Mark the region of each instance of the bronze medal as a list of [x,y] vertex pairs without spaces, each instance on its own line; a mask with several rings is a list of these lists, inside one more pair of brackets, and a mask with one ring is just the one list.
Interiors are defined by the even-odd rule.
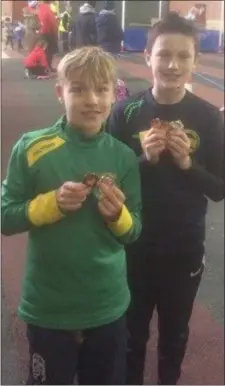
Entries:
[[82,181],[86,186],[90,188],[94,188],[97,183],[99,179],[97,175],[94,173],[90,173],[86,174]]

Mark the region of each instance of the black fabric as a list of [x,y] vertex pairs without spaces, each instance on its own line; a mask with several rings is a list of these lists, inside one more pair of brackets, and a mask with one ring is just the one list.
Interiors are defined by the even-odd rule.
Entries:
[[101,13],[97,16],[96,21],[97,37],[97,41],[98,45],[102,47],[105,51],[115,54],[119,53],[121,49],[121,43],[123,39],[123,31],[119,22],[116,15],[112,13],[108,12],[106,13]]
[[99,327],[82,331],[65,331],[53,330],[37,327],[32,325],[28,325],[27,330],[27,335],[29,343],[29,349],[30,355],[28,385],[69,385],[73,384],[76,375],[79,384],[88,385],[121,385],[125,384],[126,347],[127,340],[126,327],[126,320],[124,316],[113,323]]
[[[180,377],[181,369],[181,365],[185,354],[189,331],[188,326],[192,311],[194,301],[201,279],[204,268],[203,259],[204,249],[201,247],[192,252],[196,257],[191,259],[188,253],[177,254],[177,252],[170,251],[166,254],[161,254],[154,251],[143,249],[139,255],[131,252],[127,254],[128,273],[129,283],[131,291],[132,299],[128,315],[128,327],[129,331],[127,365],[127,384],[139,385],[143,383],[143,379],[146,351],[146,347],[149,337],[149,326],[155,307],[157,308],[158,318],[159,337],[158,344],[158,384],[167,385],[175,385]],[[195,261],[195,263],[190,263],[190,261]]]
[[45,50],[48,63],[50,69],[52,69],[52,63],[54,55],[57,53],[58,49],[58,47],[57,36],[56,36],[53,34],[43,34],[42,33],[41,38],[46,41],[47,45],[46,50]]
[[69,33],[67,32],[61,32],[61,30],[59,36],[61,47],[62,54],[63,53],[68,53],[69,51]]
[[[140,169],[142,185],[143,231],[140,238],[132,248],[138,247],[144,243],[148,247],[166,251],[176,246],[177,250],[185,251],[193,245],[204,242],[205,236],[205,217],[207,209],[207,198],[218,201],[224,198],[224,125],[218,109],[212,105],[188,91],[182,101],[173,105],[161,105],[154,100],[151,89],[117,104],[114,108],[106,126],[106,130],[133,149],[140,158]],[[150,129],[152,119],[156,117],[167,121],[181,120],[185,128],[193,131],[199,138],[199,146],[192,154],[193,167],[189,170],[183,171],[174,163],[171,155],[167,151],[162,155],[158,164],[152,166],[143,156],[138,132]]]
[[5,50],[8,46],[9,44],[13,50],[14,46],[14,41],[12,36],[7,36],[5,39]]
[[89,13],[79,13],[76,18],[75,29],[76,43],[76,47],[80,47],[84,46],[95,45],[97,44],[96,29],[95,19],[96,15],[96,14],[91,12]]
[[46,74],[46,69],[43,67],[39,65],[38,65],[34,67],[26,67],[26,70],[28,70],[30,76],[45,76]]
[[[158,384],[175,385],[179,379],[183,358],[185,353],[189,330],[188,326],[194,301],[200,282],[204,266],[202,262],[204,253],[205,225],[208,198],[217,201],[224,198],[224,126],[219,109],[188,91],[181,102],[171,105],[160,105],[154,100],[151,89],[116,104],[106,126],[108,132],[134,149],[140,161],[141,184],[142,182],[143,230],[141,236],[137,242],[127,247],[128,279],[131,291],[131,304],[128,314],[129,337],[127,358],[128,362],[127,384],[142,384],[147,343],[149,335],[149,325],[154,309],[157,309],[159,323],[158,362]],[[199,141],[193,142],[196,146],[191,156],[193,164],[190,170],[183,171],[174,162],[171,154],[167,151],[162,154],[157,165],[152,165],[143,154],[139,136],[139,132],[150,129],[153,118],[158,118],[168,121],[181,120],[184,126]]]

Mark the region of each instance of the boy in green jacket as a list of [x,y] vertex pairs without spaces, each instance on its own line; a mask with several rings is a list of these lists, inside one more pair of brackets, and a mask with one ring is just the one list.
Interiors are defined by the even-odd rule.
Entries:
[[96,47],[84,47],[66,55],[59,64],[56,91],[59,102],[65,105],[66,114],[52,127],[27,133],[14,146],[2,190],[2,234],[9,235],[29,231],[29,236],[27,265],[18,315],[26,322],[30,353],[30,367],[28,384],[72,384],[76,374],[79,384],[124,384],[125,370],[126,338],[125,314],[130,301],[130,295],[127,282],[124,244],[131,243],[137,239],[141,231],[140,212],[140,185],[137,159],[133,151],[104,131],[104,123],[109,115],[114,98],[114,91],[116,79],[116,66],[110,55]]

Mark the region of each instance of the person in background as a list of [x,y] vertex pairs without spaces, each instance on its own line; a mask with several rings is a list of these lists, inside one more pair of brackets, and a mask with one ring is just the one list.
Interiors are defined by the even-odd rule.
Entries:
[[59,1],[51,1],[50,4],[50,8],[53,13],[54,13],[56,20],[59,20],[60,16],[59,5]]
[[41,2],[38,9],[38,15],[40,22],[41,26],[40,31],[40,37],[46,41],[47,45],[46,53],[47,57],[48,65],[52,72],[53,72],[57,71],[52,67],[53,58],[58,49],[58,26],[57,21],[54,14],[51,9],[50,6],[51,1],[46,0]]
[[76,45],[76,21],[74,21],[76,20],[72,21],[71,30],[69,34],[69,42],[70,50],[75,49]]
[[149,68],[149,79],[152,79],[153,87],[116,104],[113,110],[106,128],[114,136],[134,149],[139,158],[142,185],[143,229],[140,239],[127,249],[128,279],[132,295],[128,318],[129,339],[127,355],[127,384],[143,385],[146,350],[149,337],[149,324],[153,315],[153,311],[157,308],[159,333],[158,346],[158,385],[176,385],[181,374],[181,367],[185,355],[189,334],[189,324],[194,302],[201,280],[204,269],[205,241],[205,223],[208,203],[208,199],[218,202],[224,198],[224,125],[218,108],[184,89],[194,70],[199,47],[198,32],[194,24],[174,13],[169,13],[166,17],[155,24],[149,32],[145,54],[146,63]]
[[124,34],[122,28],[118,19],[116,15],[115,5],[115,1],[105,1],[104,8],[97,16],[96,19],[97,40],[97,44],[101,47],[106,51],[114,55],[118,55],[121,50],[121,43],[123,39]]
[[96,24],[95,17],[96,19],[96,10],[95,12],[96,1],[87,1],[84,5],[80,7],[79,12],[76,17],[75,31],[76,41],[76,47],[79,47],[93,45],[97,45]]
[[27,52],[31,52],[35,46],[38,38],[38,33],[40,28],[40,24],[39,19],[37,15],[38,7],[38,1],[29,1],[27,7],[23,8],[22,12],[23,12],[24,23],[25,27],[24,46],[24,47]]
[[71,32],[72,24],[72,8],[70,5],[66,5],[65,10],[61,15],[60,17],[59,28],[59,38],[60,52],[65,54],[65,53],[69,52],[70,45],[69,44],[69,33]]
[[46,52],[47,44],[44,40],[40,38],[37,43],[33,51],[28,54],[24,61],[25,71],[25,77],[29,79],[41,77],[45,76],[49,76],[50,71],[47,59]]
[[116,85],[116,101],[120,101],[125,99],[130,96],[130,92],[129,92],[128,88],[123,80],[119,78],[117,78]]
[[5,19],[3,25],[3,34],[4,46],[4,50],[8,50],[7,49],[10,44],[11,49],[15,48],[14,47],[14,33],[13,24],[10,17],[5,17]]
[[17,49],[20,53],[21,50],[23,50],[23,42],[25,34],[25,25],[19,21],[18,21],[15,26],[14,31],[15,41],[17,45]]

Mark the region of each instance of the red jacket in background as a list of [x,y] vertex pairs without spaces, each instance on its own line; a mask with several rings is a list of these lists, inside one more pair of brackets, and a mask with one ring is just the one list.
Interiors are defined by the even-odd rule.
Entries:
[[43,34],[52,34],[57,35],[58,31],[58,26],[57,21],[54,14],[51,9],[49,5],[50,4],[46,4],[42,3],[44,4],[40,4],[38,10],[38,15],[41,26],[40,33]]
[[43,67],[47,70],[49,68],[46,56],[45,50],[39,46],[36,46],[30,54],[25,58],[24,63],[24,64],[26,68],[30,68],[38,66],[42,66]]

